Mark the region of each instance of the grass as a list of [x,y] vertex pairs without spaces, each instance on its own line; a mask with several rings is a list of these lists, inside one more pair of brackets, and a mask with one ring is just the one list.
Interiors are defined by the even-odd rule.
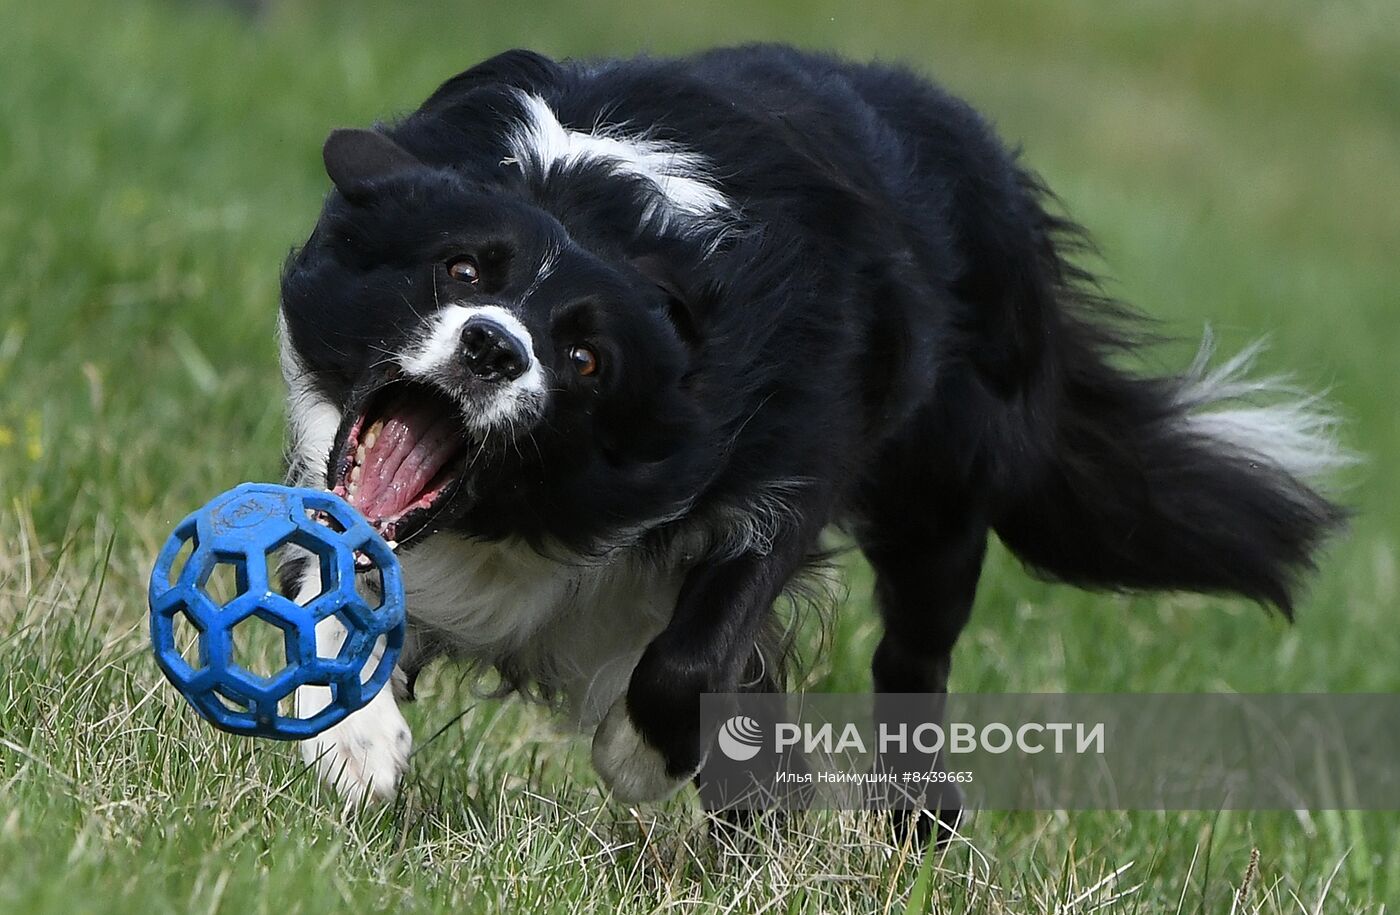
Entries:
[[[157,546],[177,517],[233,481],[279,477],[282,413],[272,330],[280,259],[306,235],[325,187],[316,150],[328,129],[408,110],[441,79],[496,50],[524,43],[558,55],[676,50],[735,40],[777,39],[911,61],[986,109],[1101,240],[1114,291],[1161,317],[1184,342],[1159,354],[1163,365],[1182,365],[1207,318],[1227,348],[1271,332],[1267,365],[1329,389],[1347,418],[1346,441],[1370,459],[1345,482],[1361,513],[1350,535],[1332,550],[1293,628],[1240,602],[1187,596],[1109,597],[1033,582],[995,551],[952,680],[961,691],[1394,691],[1400,688],[1397,545],[1400,522],[1400,423],[1396,423],[1400,225],[1400,19],[1393,5],[1236,2],[852,4],[838,2],[648,6],[603,0],[591,4],[279,2],[253,20],[213,4],[137,1],[110,8],[52,0],[4,6],[0,37],[0,587],[0,912],[314,912],[342,910],[650,911],[699,907],[796,912],[1226,912],[1258,856],[1240,912],[1393,912],[1400,897],[1400,813],[999,813],[980,816],[963,842],[934,857],[889,844],[879,824],[854,815],[818,814],[761,834],[748,854],[714,849],[690,800],[634,812],[607,801],[588,769],[585,750],[518,703],[477,702],[447,667],[434,672],[409,714],[420,744],[403,798],[387,810],[343,814],[285,747],[215,735],[162,683],[145,647],[143,581]],[[864,690],[874,631],[867,573],[855,558],[835,646],[808,677],[816,689]]]

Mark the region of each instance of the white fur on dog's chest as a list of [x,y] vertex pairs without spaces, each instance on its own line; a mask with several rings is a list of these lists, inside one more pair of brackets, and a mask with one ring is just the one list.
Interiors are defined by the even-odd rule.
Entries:
[[582,728],[591,728],[606,714],[613,701],[623,694],[640,654],[671,616],[683,576],[682,570],[665,570],[628,553],[603,565],[574,564],[544,557],[520,542],[486,543],[444,533],[436,535],[402,555],[410,619],[449,639],[457,653],[488,664],[505,658],[536,682],[563,694],[572,719]]

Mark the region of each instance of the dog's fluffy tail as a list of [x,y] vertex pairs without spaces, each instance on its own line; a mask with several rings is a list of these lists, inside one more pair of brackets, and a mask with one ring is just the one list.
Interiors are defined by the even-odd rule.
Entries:
[[[1251,379],[1248,374],[1260,349],[1257,344],[1214,368],[1209,334],[1193,366],[1178,376],[1141,377],[1114,365],[1133,344],[1131,334],[1116,333],[1105,302],[1084,291],[1085,274],[1065,262],[1054,244],[1042,244],[1041,257],[1048,257],[1045,292],[1054,300],[1051,339],[1037,387],[1044,393],[1018,409],[1000,444],[1022,454],[999,462],[1003,498],[992,522],[999,536],[1026,564],[1054,578],[1089,587],[1229,592],[1274,604],[1290,617],[1299,577],[1313,567],[1315,553],[1326,536],[1344,523],[1347,514],[1318,487],[1327,476],[1353,459],[1336,443],[1336,421],[1317,396],[1305,395],[1280,378]],[[1046,215],[1047,240],[1074,227]]]

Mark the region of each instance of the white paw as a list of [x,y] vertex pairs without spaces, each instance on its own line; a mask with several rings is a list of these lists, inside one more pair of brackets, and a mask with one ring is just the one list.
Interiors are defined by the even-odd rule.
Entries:
[[[300,748],[303,759],[309,764],[314,764],[321,779],[331,785],[353,806],[365,800],[383,801],[392,797],[407,766],[412,743],[411,732],[389,690],[385,688],[365,707],[315,737],[302,742]],[[303,687],[308,690],[318,687]]]
[[[352,807],[366,800],[387,800],[394,795],[400,778],[407,767],[412,741],[411,732],[396,703],[394,693],[402,679],[402,671],[394,670],[395,688],[384,688],[364,707],[315,737],[301,742],[300,751],[304,762],[315,766],[321,779],[333,786]],[[331,616],[316,624],[317,653],[323,657],[334,657],[339,651],[347,632],[338,617]],[[331,689],[321,686],[304,686],[296,689],[295,704],[298,717],[308,718],[324,709],[331,701]],[[303,606],[320,593],[319,573],[314,562],[307,567],[295,599]],[[373,652],[374,663],[378,663],[381,653],[377,650]]]
[[688,781],[693,772],[674,777],[668,774],[664,756],[646,742],[627,714],[625,696],[616,700],[595,733],[592,744],[592,761],[595,769],[616,798],[626,803],[637,803],[661,800],[672,794]]

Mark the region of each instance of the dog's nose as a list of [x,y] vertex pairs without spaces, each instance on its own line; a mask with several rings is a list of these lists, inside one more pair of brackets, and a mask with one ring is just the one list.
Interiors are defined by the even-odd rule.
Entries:
[[477,376],[490,381],[511,381],[521,376],[527,369],[530,358],[522,343],[502,325],[487,317],[475,316],[466,321],[462,331],[462,347],[468,367]]

